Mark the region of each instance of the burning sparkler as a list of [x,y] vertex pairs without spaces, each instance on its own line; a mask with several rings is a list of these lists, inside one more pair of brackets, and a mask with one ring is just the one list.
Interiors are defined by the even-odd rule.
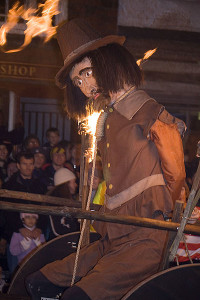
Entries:
[[[55,35],[57,26],[52,26],[52,16],[59,14],[58,6],[59,4],[59,0],[47,0],[44,4],[40,3],[37,9],[31,8],[25,9],[23,5],[21,7],[17,1],[8,12],[7,22],[1,26],[0,31],[0,45],[3,52],[8,53],[18,52],[25,48],[32,40],[32,38],[42,34],[46,37],[45,38],[44,42],[49,41],[52,36]],[[16,26],[21,17],[26,23],[27,28],[24,32],[25,36],[24,43],[20,48],[6,51],[5,52],[2,48],[6,43],[6,36],[8,32]]]
[[94,156],[95,146],[95,142],[96,138],[95,136],[97,123],[99,116],[101,113],[102,112],[98,112],[94,111],[94,112],[90,114],[83,120],[79,122],[79,126],[81,127],[80,133],[81,131],[84,133],[88,135],[89,135],[89,139],[86,151],[85,155],[86,154],[91,162]]

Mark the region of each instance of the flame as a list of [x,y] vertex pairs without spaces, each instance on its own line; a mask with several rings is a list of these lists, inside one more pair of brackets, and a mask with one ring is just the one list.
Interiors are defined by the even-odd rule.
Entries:
[[138,66],[140,66],[140,64],[146,60],[156,52],[157,48],[156,48],[152,50],[149,50],[145,53],[143,58],[138,60],[137,60],[136,64],[137,62]]
[[88,153],[90,160],[91,161],[94,157],[95,145],[96,139],[96,135],[95,137],[97,122],[99,117],[101,113],[102,112],[94,112],[88,116],[86,120],[86,131],[89,135],[90,133],[91,141],[91,147],[92,148],[88,149]]
[[97,121],[101,112],[93,112],[92,114],[87,117],[87,132],[92,135],[94,136],[96,132],[96,129]]
[[1,26],[0,31],[0,46],[6,45],[6,35],[10,30],[14,28],[19,21],[20,18],[25,19],[27,28],[24,32],[25,36],[23,45],[20,48],[6,51],[2,50],[6,53],[18,52],[25,48],[32,40],[32,38],[38,36],[36,35],[44,34],[45,38],[45,42],[49,41],[52,36],[55,35],[57,26],[52,26],[52,16],[59,14],[58,7],[60,0],[46,0],[45,4],[40,3],[37,9],[29,8],[25,10],[23,5],[19,7],[19,2],[15,3],[8,13],[7,22]]
[[80,128],[82,128],[79,131],[80,135],[82,133],[88,134],[90,135],[89,146],[85,154],[88,156],[90,162],[94,157],[95,145],[96,139],[96,135],[95,137],[97,122],[99,117],[101,113],[102,112],[98,112],[94,111],[87,115],[87,116],[84,120],[80,120],[79,123]]

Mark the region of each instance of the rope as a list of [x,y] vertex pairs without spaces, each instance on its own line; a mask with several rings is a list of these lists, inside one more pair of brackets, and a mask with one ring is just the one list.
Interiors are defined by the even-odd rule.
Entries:
[[[88,220],[84,219],[81,230],[79,241],[76,254],[73,273],[71,284],[71,286],[73,286],[75,281],[75,278],[77,270],[79,256],[82,242],[84,231],[85,231],[86,223],[86,221]],[[92,189],[93,183],[94,175],[96,160],[97,141],[95,137],[94,136],[95,140],[94,151],[94,156],[92,170],[90,185],[88,197],[86,205],[86,210],[89,210],[90,206],[91,197],[92,193]]]

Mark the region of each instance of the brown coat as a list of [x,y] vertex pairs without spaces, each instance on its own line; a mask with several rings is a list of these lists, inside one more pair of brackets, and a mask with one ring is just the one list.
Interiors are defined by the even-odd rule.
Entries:
[[[111,197],[123,191],[147,176],[164,173],[161,164],[165,166],[167,159],[165,154],[160,160],[160,152],[166,151],[171,159],[172,146],[176,148],[173,159],[180,163],[180,170],[176,170],[176,178],[170,177],[171,183],[173,182],[177,195],[180,191],[181,183],[184,178],[183,152],[180,138],[174,118],[170,119],[170,124],[165,123],[164,108],[142,91],[134,91],[111,109],[105,122],[104,136],[98,144],[102,157],[105,177],[107,185],[107,196]],[[126,225],[96,222],[94,226],[102,236],[101,240],[81,250],[76,280],[76,284],[84,290],[92,300],[107,299],[119,299],[130,289],[138,283],[158,271],[162,256],[166,235],[165,231]],[[153,186],[145,190],[140,194],[111,211],[105,205],[102,210],[114,214],[129,215],[162,219],[162,213],[167,214],[173,209],[173,192],[172,185],[168,188],[167,177],[165,185]],[[55,284],[69,287],[72,275],[74,259],[72,255],[61,261],[57,261],[44,267],[41,271],[47,278]],[[169,130],[169,139],[171,134],[178,139],[171,144],[168,140],[168,149],[162,149],[163,142],[158,150],[156,140],[165,139],[165,131],[156,136],[156,127],[154,126],[162,115],[161,123],[166,125]],[[177,177],[179,182],[177,188],[176,184]]]

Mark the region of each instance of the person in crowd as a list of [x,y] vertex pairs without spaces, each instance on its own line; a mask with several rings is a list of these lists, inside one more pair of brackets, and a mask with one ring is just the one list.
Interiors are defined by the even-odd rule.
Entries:
[[[76,200],[76,194],[77,188],[76,177],[74,173],[68,169],[66,168],[59,168],[55,173],[54,178],[54,182],[55,186],[53,192],[52,190],[51,196],[59,197],[72,200]],[[49,238],[50,240],[60,235],[61,235],[73,232],[78,231],[80,230],[80,226],[78,220],[67,217],[51,215],[49,215],[50,223],[50,231]]]
[[[106,183],[104,179],[103,178],[103,173],[101,160],[97,158],[95,166],[92,189],[90,203],[96,204],[99,205],[103,205],[105,201],[106,187]],[[89,169],[88,172],[88,198],[89,196],[89,192],[91,183],[92,173],[92,169],[93,163],[90,163]],[[92,225],[93,223],[93,221],[92,221],[90,226],[90,230],[91,232],[95,232],[95,230]]]
[[[13,256],[17,256],[18,264],[20,264],[24,258],[26,258],[28,254],[30,254],[34,249],[38,247],[43,243],[45,242],[45,238],[40,229],[36,227],[38,218],[38,214],[24,213],[20,213],[20,217],[22,221],[24,227],[29,231],[29,237],[24,237],[18,230],[12,234],[11,240],[9,248],[10,248],[10,251]],[[40,233],[38,236],[38,231],[40,231]]]
[[44,147],[49,147],[51,149],[58,144],[60,140],[60,136],[58,128],[53,127],[49,128],[46,132],[46,137],[47,141],[44,145]]
[[61,140],[58,144],[58,146],[60,146],[65,149],[66,157],[66,164],[67,162],[70,166],[71,164],[71,170],[74,171],[74,166],[72,162],[72,154],[71,152],[74,145],[70,142],[66,140]]
[[17,164],[18,163],[14,160],[10,160],[7,165],[7,178],[5,180],[6,183],[12,176],[12,175],[18,171]]
[[[100,212],[110,213],[114,215],[128,215],[163,220],[163,215],[173,210],[174,203],[179,197],[185,176],[184,157],[181,136],[185,130],[184,122],[170,115],[166,110],[139,87],[142,81],[142,73],[133,56],[123,45],[125,37],[113,36],[100,37],[90,26],[80,19],[74,19],[60,26],[57,35],[64,59],[64,65],[57,75],[57,83],[61,86],[66,88],[66,98],[65,107],[70,117],[78,119],[84,119],[88,111],[88,107],[99,111],[103,110],[99,118],[96,131],[97,145],[101,154],[104,176],[106,183],[106,203],[100,208]],[[33,300],[43,297],[55,297],[60,286],[61,300],[76,299],[86,300],[113,299],[120,299],[133,287],[159,270],[167,234],[166,231],[122,224],[103,222],[94,222],[93,227],[102,236],[99,240],[85,247],[80,250],[77,268],[74,277],[74,285],[71,286],[74,267],[75,254],[71,254],[63,259],[52,262],[26,278],[26,287]]]
[[7,177],[7,166],[10,160],[9,156],[12,150],[12,144],[6,141],[2,141],[1,139],[0,144],[0,187],[1,187]]
[[[101,166],[96,166],[94,172],[93,182],[92,189],[91,199],[91,203],[102,205],[104,204],[105,199],[106,187],[106,183],[104,179],[103,178],[103,171]],[[91,183],[92,169],[92,164],[88,172],[88,190],[89,188]]]
[[46,187],[42,184],[41,184],[39,180],[33,177],[34,165],[34,155],[30,152],[20,152],[17,158],[17,164],[18,172],[14,173],[9,180],[5,183],[3,187],[9,190],[12,190],[24,192],[41,194],[45,194],[46,190]]
[[51,160],[50,154],[53,147],[57,145],[59,143],[60,139],[60,134],[58,128],[53,127],[49,128],[46,132],[46,137],[47,141],[43,146],[47,151],[47,162],[50,162]]
[[56,146],[54,146],[51,151],[51,158],[52,162],[50,163],[45,164],[42,168],[47,179],[47,187],[48,191],[52,190],[52,189],[54,185],[54,175],[57,170],[63,167],[69,168],[69,169],[71,168],[70,164],[67,164],[66,161],[66,156],[65,149],[62,147],[58,145]]
[[31,151],[32,149],[40,147],[40,141],[38,137],[36,136],[38,135],[32,134],[28,135],[24,140],[23,146],[23,150],[28,151],[26,150],[30,150]]
[[[33,177],[34,163],[34,155],[28,151],[29,152],[19,152],[17,159],[17,165],[18,171],[11,176],[11,177],[3,186],[4,189],[12,190],[22,192],[38,194],[46,194],[46,186],[38,179]],[[5,211],[4,214],[6,219],[6,223],[5,228],[3,235],[4,239],[6,239],[8,246],[10,243],[11,237],[14,231],[15,231],[21,227],[21,223],[19,219],[19,213],[14,211]],[[9,251],[9,247],[7,250],[8,264],[11,275],[17,264],[16,257],[13,257]],[[48,218],[41,214],[38,225],[42,230],[45,235],[46,233],[48,224],[47,222]],[[6,200],[16,203],[24,203],[35,204],[35,202],[12,198],[12,199],[7,198]],[[27,237],[26,232],[25,230],[24,233],[25,237]]]
[[71,160],[70,160],[74,167],[74,169],[78,178],[80,177],[80,167],[81,151],[81,145],[80,143],[76,143],[72,146],[71,151]]
[[46,164],[47,156],[47,150],[42,147],[37,147],[39,148],[35,148],[31,151],[34,155],[34,165],[33,176],[34,178],[38,178],[42,184],[43,183],[46,187],[48,184],[48,179],[45,175],[43,169],[42,169],[45,164]]

